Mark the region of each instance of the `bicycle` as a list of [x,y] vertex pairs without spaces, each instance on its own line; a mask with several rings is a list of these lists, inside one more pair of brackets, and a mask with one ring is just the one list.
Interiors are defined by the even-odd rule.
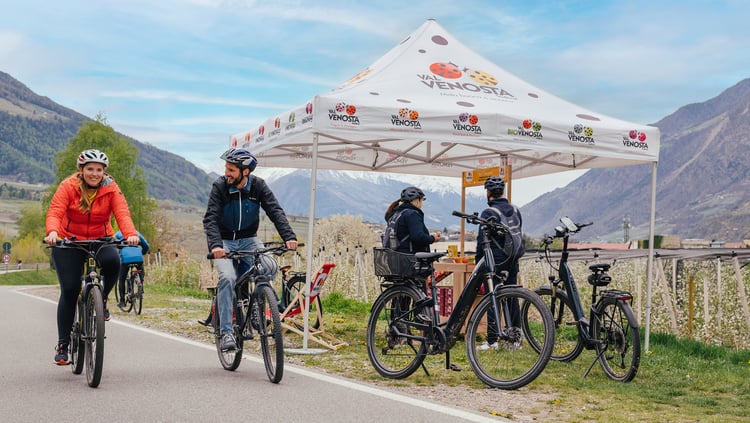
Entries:
[[[258,332],[266,373],[271,383],[279,383],[283,377],[284,359],[283,336],[277,296],[270,279],[266,267],[274,267],[278,265],[272,255],[280,255],[288,251],[284,243],[275,242],[269,243],[263,248],[251,251],[227,251],[225,258],[234,261],[237,267],[240,258],[248,256],[253,257],[253,265],[238,278],[235,287],[235,298],[233,306],[233,330],[237,345],[236,350],[221,350],[220,322],[216,295],[212,300],[210,320],[215,338],[216,347],[220,362],[223,368],[230,371],[236,370],[239,366],[242,358],[244,342],[255,338],[254,330]],[[210,252],[206,258],[215,259]]]
[[[302,313],[302,302],[297,299],[309,298],[308,323],[308,328],[315,329],[320,329],[323,312],[322,302],[319,293],[330,271],[336,265],[333,263],[325,263],[322,268],[311,282],[309,295],[304,295],[304,289],[306,282],[306,272],[290,272],[291,266],[287,265],[280,267],[281,275],[282,292],[279,310],[285,316],[295,316]],[[304,324],[300,324],[300,320],[295,320],[294,325],[303,330]],[[298,247],[304,245],[299,243]],[[288,310],[289,306],[294,306]]]
[[[588,277],[588,282],[593,288],[588,319],[586,318],[576,282],[568,263],[568,247],[569,237],[592,223],[574,223],[569,217],[564,217],[559,220],[564,225],[556,227],[554,236],[545,235],[544,246],[545,258],[550,267],[558,272],[558,278],[553,275],[549,276],[550,285],[540,287],[536,291],[545,301],[553,315],[556,329],[552,360],[570,362],[579,356],[583,349],[596,350],[597,356],[584,374],[584,379],[598,360],[607,377],[617,381],[629,382],[635,377],[639,366],[641,350],[639,326],[631,306],[633,297],[630,292],[616,289],[597,290],[608,285],[613,279],[606,273],[612,265],[605,263],[592,264],[588,267],[591,273]],[[550,250],[554,238],[561,238],[563,245],[558,266],[553,265]],[[540,347],[532,339],[529,344],[534,348]]]
[[105,246],[113,245],[119,248],[127,246],[126,241],[117,241],[110,237],[101,238],[97,240],[78,241],[73,238],[58,240],[55,245],[48,248],[64,248],[77,249],[85,252],[87,256],[81,279],[82,287],[78,297],[70,339],[71,369],[74,374],[79,374],[83,372],[84,364],[86,369],[87,382],[90,387],[98,387],[101,380],[104,356],[105,323],[104,316],[103,283],[96,258],[98,251]]
[[124,282],[125,284],[125,292],[121,302],[125,305],[120,305],[120,299],[119,286],[114,290],[118,306],[122,312],[129,313],[132,309],[136,314],[140,315],[142,310],[143,292],[144,294],[142,271],[135,263],[128,265],[128,274]]
[[[382,278],[382,292],[373,304],[367,326],[366,340],[369,358],[376,371],[382,376],[395,379],[408,377],[421,366],[429,377],[429,374],[423,363],[427,355],[446,354],[446,369],[457,369],[450,362],[450,351],[457,341],[462,327],[485,281],[490,289],[481,298],[468,319],[465,336],[467,357],[473,371],[482,382],[491,387],[509,390],[521,388],[534,380],[544,369],[552,353],[554,330],[551,311],[539,296],[529,289],[516,285],[504,285],[507,272],[495,273],[495,262],[488,235],[496,231],[508,231],[500,222],[480,218],[476,213],[470,215],[455,211],[453,215],[480,226],[485,235],[483,245],[485,255],[475,266],[467,283],[454,305],[453,311],[446,321],[440,322],[436,283],[431,284],[431,296],[426,295],[422,287],[427,277],[435,274],[433,263],[444,256],[445,252],[421,252],[414,255],[398,253],[387,249],[375,248],[375,273]],[[480,326],[485,324],[488,313],[495,313],[495,326],[487,329],[498,334],[499,349],[478,350]],[[534,322],[527,325],[524,333],[519,326],[516,307],[518,303],[525,304],[529,319],[534,312]],[[522,346],[523,339],[531,336],[542,348],[536,349]]]

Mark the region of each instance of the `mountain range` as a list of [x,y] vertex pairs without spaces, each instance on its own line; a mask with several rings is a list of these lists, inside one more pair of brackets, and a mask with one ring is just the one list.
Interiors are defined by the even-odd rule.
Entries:
[[[659,235],[674,235],[683,238],[699,238],[723,241],[739,241],[750,236],[750,79],[745,79],[708,101],[684,106],[654,124],[661,132],[661,144],[657,174],[655,233]],[[522,207],[525,228],[533,235],[552,231],[561,215],[567,215],[577,221],[592,221],[596,223],[581,235],[604,241],[623,240],[623,218],[629,217],[631,239],[646,239],[648,234],[652,172],[650,164],[604,169],[592,169],[566,186],[541,196]]]
[[[656,234],[733,241],[750,237],[750,159],[750,79],[745,79],[714,98],[704,102],[684,106],[654,124],[661,130],[661,147],[657,173]],[[624,218],[630,221],[630,239],[645,239],[648,233],[650,206],[651,165],[639,165],[604,169],[591,169],[566,186],[543,195],[522,207],[525,233],[535,238],[551,232],[564,214],[578,221],[594,221],[581,236],[587,240],[601,242],[622,242]],[[8,74],[0,72],[0,168],[0,179],[45,184],[54,183],[53,153],[63,150],[87,117],[37,94]],[[462,205],[459,179],[406,176],[357,172],[319,171],[316,177],[316,218],[345,213],[362,216],[364,221],[382,223],[385,209],[407,185],[418,185],[426,192],[425,212],[427,225],[432,229],[457,229],[459,222],[451,213]],[[218,175],[207,173],[182,157],[123,135],[140,149],[138,162],[147,177],[149,194],[157,199],[201,208],[205,206],[211,181]],[[259,168],[258,172],[265,177],[289,215],[309,214],[310,170],[274,171]],[[486,205],[481,190],[469,190],[466,197],[466,212],[479,211]]]

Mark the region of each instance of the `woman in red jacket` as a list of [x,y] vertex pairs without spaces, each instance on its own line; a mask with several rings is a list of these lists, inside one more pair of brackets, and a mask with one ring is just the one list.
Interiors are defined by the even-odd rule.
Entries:
[[[82,152],[77,159],[78,171],[61,182],[52,199],[46,218],[46,236],[43,241],[52,246],[58,239],[75,237],[76,240],[92,240],[115,235],[110,221],[113,214],[128,244],[137,246],[139,238],[131,218],[126,199],[112,177],[105,172],[109,162],[107,155],[99,150],[91,149]],[[52,249],[52,255],[60,286],[60,294],[57,312],[58,340],[54,362],[59,365],[68,365],[68,345],[75,312],[77,298],[81,289],[81,277],[86,256],[84,252],[74,249]],[[115,246],[105,246],[99,250],[97,256],[104,282],[105,320],[109,320],[109,312],[106,306],[107,298],[117,279],[120,266],[119,254]]]

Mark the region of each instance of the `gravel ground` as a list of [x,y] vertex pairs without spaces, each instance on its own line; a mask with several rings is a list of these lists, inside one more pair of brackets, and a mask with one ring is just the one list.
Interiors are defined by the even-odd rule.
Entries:
[[[376,385],[382,389],[403,393],[426,400],[498,417],[498,422],[504,419],[521,422],[544,421],[564,421],[567,419],[552,405],[558,402],[558,395],[553,392],[546,393],[532,392],[525,387],[515,391],[507,391],[496,389],[476,389],[463,386],[447,386],[439,384],[432,386],[395,386],[367,381],[366,383]],[[113,319],[119,319],[160,331],[212,344],[213,337],[204,327],[197,323],[195,318],[179,320],[174,318],[175,309],[159,309],[149,308],[147,315],[137,316],[133,313],[125,314],[113,310]],[[59,293],[58,287],[47,286],[27,288],[27,292],[41,297],[57,300]],[[288,355],[287,361],[296,365],[305,366],[304,362],[296,356]],[[316,368],[320,371],[330,373],[323,369]]]

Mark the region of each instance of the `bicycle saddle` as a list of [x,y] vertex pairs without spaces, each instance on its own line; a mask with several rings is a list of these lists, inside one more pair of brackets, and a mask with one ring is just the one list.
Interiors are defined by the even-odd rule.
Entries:
[[611,266],[611,265],[607,263],[596,263],[598,264],[593,264],[589,266],[589,269],[593,272],[605,272],[609,270]]
[[414,254],[416,255],[415,256],[418,260],[422,260],[435,261],[441,257],[447,254],[447,252],[418,252]]

